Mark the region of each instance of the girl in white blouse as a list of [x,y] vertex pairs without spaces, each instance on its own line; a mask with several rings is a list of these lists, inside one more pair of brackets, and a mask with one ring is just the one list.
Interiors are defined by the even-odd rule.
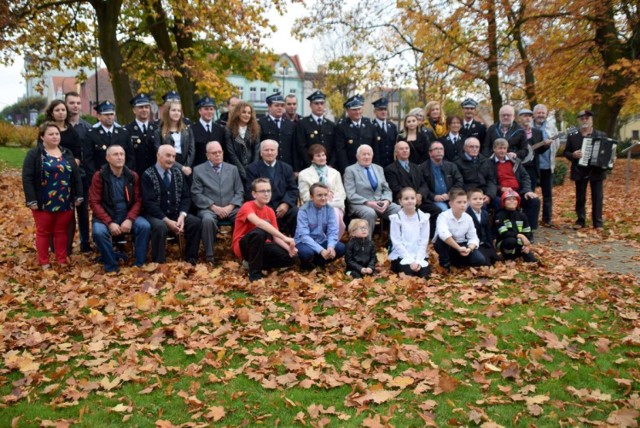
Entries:
[[398,213],[390,216],[391,228],[391,248],[389,254],[392,272],[401,273],[411,276],[416,276],[427,279],[430,274],[427,252],[427,248],[429,240],[429,214],[416,209],[416,191],[409,186],[400,190],[399,201],[402,208]]

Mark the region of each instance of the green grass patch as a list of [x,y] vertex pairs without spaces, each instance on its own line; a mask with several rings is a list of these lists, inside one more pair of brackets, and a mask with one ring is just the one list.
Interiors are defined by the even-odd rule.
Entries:
[[0,171],[9,168],[22,168],[23,161],[25,156],[29,149],[25,148],[13,147],[4,147],[0,146]]

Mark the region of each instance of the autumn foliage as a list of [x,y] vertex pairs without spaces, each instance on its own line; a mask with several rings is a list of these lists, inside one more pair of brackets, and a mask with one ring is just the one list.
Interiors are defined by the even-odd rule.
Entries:
[[[246,272],[224,248],[217,248],[218,267],[174,263],[122,269],[121,274],[103,274],[101,265],[86,255],[74,255],[69,271],[40,271],[36,265],[31,214],[23,205],[18,171],[3,172],[0,229],[0,426],[212,426],[432,426],[636,426],[640,413],[638,357],[640,349],[640,326],[637,277],[594,269],[582,252],[563,252],[556,248],[536,248],[541,265],[509,263],[479,270],[463,270],[446,277],[438,268],[428,283],[390,273],[383,250],[378,256],[388,268],[377,278],[349,281],[339,267],[302,275],[297,269],[271,273],[265,280],[249,284]],[[637,247],[640,236],[636,198],[624,197],[624,169],[621,162],[606,185],[605,232],[583,231],[584,242],[622,239]],[[572,182],[556,189],[556,214],[561,225],[571,223]],[[633,164],[631,188],[638,192],[640,163]],[[228,233],[217,242],[229,245]]]

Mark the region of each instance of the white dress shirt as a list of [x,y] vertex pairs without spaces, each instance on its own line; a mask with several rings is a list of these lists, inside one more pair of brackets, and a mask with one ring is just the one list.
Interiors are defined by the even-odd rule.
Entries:
[[467,242],[467,246],[474,244],[476,248],[479,246],[479,242],[473,221],[470,215],[465,212],[464,211],[459,219],[456,219],[451,209],[449,209],[439,215],[437,219],[435,235],[434,240],[439,237],[442,241],[446,241],[450,236],[458,243],[462,243]]
[[408,217],[403,210],[388,217],[391,224],[390,236],[392,244],[392,249],[389,255],[389,260],[393,260],[400,259],[400,265],[409,265],[414,262],[419,264],[422,268],[428,266],[427,255],[427,248],[429,240],[429,221],[430,215],[418,210],[413,216]]

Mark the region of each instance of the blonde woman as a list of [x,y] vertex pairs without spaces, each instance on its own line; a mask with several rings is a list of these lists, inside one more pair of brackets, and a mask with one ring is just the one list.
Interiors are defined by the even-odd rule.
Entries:
[[425,121],[425,126],[432,131],[436,138],[440,138],[448,134],[448,131],[446,123],[446,117],[444,112],[439,102],[435,101],[431,101],[426,104],[425,109],[426,120]]

